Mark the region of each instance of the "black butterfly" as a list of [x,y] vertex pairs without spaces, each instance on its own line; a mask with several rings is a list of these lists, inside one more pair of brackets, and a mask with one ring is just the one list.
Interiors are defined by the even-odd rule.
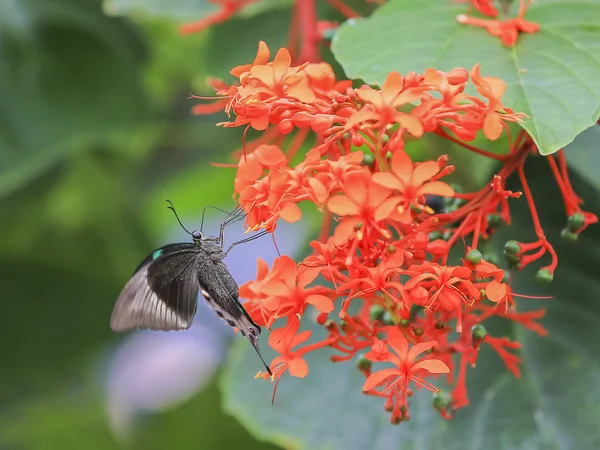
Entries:
[[250,341],[270,375],[271,371],[262,357],[258,344],[258,339],[261,329],[249,316],[238,300],[238,286],[222,260],[234,246],[263,236],[267,231],[260,232],[249,238],[233,243],[225,253],[223,249],[224,228],[229,224],[242,218],[244,214],[240,207],[236,208],[221,225],[219,237],[206,237],[199,231],[189,232],[183,227],[170,201],[169,209],[173,210],[182,228],[192,236],[193,242],[169,244],[154,251],[142,261],[118,297],[112,313],[110,325],[113,330],[120,332],[140,328],[166,331],[190,329],[197,307],[197,300],[199,292],[218,316],[231,326],[239,329],[240,333]]

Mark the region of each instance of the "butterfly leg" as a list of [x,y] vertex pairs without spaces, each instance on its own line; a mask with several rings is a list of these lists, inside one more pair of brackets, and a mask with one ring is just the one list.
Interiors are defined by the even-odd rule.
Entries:
[[229,225],[242,219],[246,214],[242,207],[238,205],[228,216],[220,225],[220,231],[218,240],[218,244],[222,250],[224,243],[224,233],[225,227]]
[[267,230],[263,230],[255,235],[241,240],[233,243],[228,249],[225,253],[226,256],[235,246],[236,246],[243,243],[246,243],[264,236],[269,233],[268,232]]

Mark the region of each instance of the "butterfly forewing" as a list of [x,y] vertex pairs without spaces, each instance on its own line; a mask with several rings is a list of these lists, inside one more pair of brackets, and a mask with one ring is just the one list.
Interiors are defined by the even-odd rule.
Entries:
[[136,328],[146,328],[160,330],[174,330],[189,329],[196,311],[199,286],[195,263],[198,252],[198,247],[191,243],[168,245],[157,250],[147,257],[138,268],[119,296],[115,305],[111,319],[111,328],[116,331],[123,331]]

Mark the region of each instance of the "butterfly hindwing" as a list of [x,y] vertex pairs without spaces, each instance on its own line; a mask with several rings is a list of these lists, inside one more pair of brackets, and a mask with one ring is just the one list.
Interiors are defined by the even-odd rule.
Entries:
[[115,305],[111,319],[111,328],[116,331],[123,331],[135,328],[146,328],[158,330],[180,330],[189,328],[196,312],[199,285],[195,263],[198,252],[198,248],[194,243],[169,244],[157,250],[148,256],[140,265],[121,293]]

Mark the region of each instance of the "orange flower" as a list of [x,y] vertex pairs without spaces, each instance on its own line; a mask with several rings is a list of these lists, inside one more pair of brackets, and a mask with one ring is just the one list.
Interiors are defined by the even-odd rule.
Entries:
[[511,291],[508,285],[505,283],[498,282],[497,280],[491,280],[488,284],[485,290],[487,296],[489,300],[499,305],[500,303],[505,302],[505,306],[507,312],[509,308],[514,303],[514,299]]
[[243,74],[250,71],[252,67],[264,65],[268,64],[270,57],[270,51],[267,45],[264,41],[259,41],[258,51],[253,63],[238,66],[232,69],[230,72],[232,75],[238,78]]
[[353,298],[359,296],[370,299],[370,295],[381,292],[386,295],[404,308],[410,306],[406,299],[402,300],[391,292],[398,292],[401,297],[405,298],[404,288],[394,276],[401,272],[401,265],[403,264],[405,255],[404,251],[398,250],[395,253],[383,260],[375,267],[354,267],[356,276],[338,288],[342,291],[349,291],[354,293],[346,298],[339,316],[344,318]]
[[249,282],[240,287],[240,296],[250,299],[245,304],[245,308],[258,324],[264,324],[269,328],[277,318],[302,316],[307,306],[312,304],[320,313],[330,313],[334,308],[333,301],[327,296],[321,293],[327,291],[322,287],[306,288],[306,286],[314,281],[318,273],[304,266],[299,266],[289,257],[285,255],[274,261],[272,268],[269,273],[265,273],[266,264],[259,257],[259,269],[256,282]]
[[365,172],[349,173],[344,182],[343,191],[345,195],[338,195],[330,198],[327,204],[328,209],[333,213],[343,217],[334,232],[334,245],[342,245],[354,236],[360,241],[366,235],[370,234],[373,230],[386,237],[391,237],[390,232],[382,226],[381,222],[388,218],[393,211],[398,201],[390,197],[391,190],[380,185],[373,183],[369,173]]
[[[405,89],[403,77],[398,73],[393,72],[388,75],[381,89],[376,90],[367,85],[363,86],[355,91],[357,97],[365,103],[364,107],[350,117],[345,125],[346,129],[350,129],[359,124],[366,127],[384,129],[387,125],[397,123],[415,137],[420,137],[423,133],[423,126],[419,118],[397,110],[397,108],[418,99],[427,88],[422,87]],[[375,122],[366,124],[371,121]]]
[[392,190],[396,190],[399,194],[397,211],[399,215],[398,220],[403,223],[410,223],[412,219],[410,207],[412,205],[417,208],[432,212],[429,208],[420,202],[419,199],[426,194],[439,196],[450,197],[454,195],[454,191],[447,183],[440,181],[431,181],[440,171],[440,165],[435,161],[427,161],[414,165],[407,153],[402,150],[398,150],[393,154],[391,164],[391,172],[381,172],[373,174],[373,182]]
[[481,95],[489,100],[487,108],[487,112],[484,116],[483,130],[486,137],[491,140],[495,140],[499,137],[503,130],[505,120],[514,122],[518,122],[523,118],[528,117],[524,114],[520,113],[516,113],[511,109],[506,107],[502,104],[501,99],[506,89],[506,84],[498,78],[488,76],[482,77],[480,73],[480,66],[476,63],[471,72],[471,78],[477,90]]
[[457,315],[457,321],[456,332],[462,332],[462,311],[463,303],[470,305],[475,301],[479,299],[481,295],[480,291],[474,286],[470,280],[472,270],[467,267],[461,266],[441,266],[437,264],[427,262],[420,265],[410,267],[406,272],[413,277],[404,284],[407,289],[423,288],[429,292],[429,298],[424,299],[428,302],[422,305],[429,309],[435,310],[438,306],[447,311],[455,311]]
[[[420,386],[432,391],[438,391],[435,387],[418,376],[419,371],[426,371],[433,374],[442,374],[450,371],[447,365],[439,359],[430,359],[415,361],[419,355],[433,348],[438,343],[434,341],[415,344],[409,349],[408,343],[402,331],[396,327],[391,327],[387,335],[387,342],[397,355],[388,353],[386,360],[397,367],[389,368],[372,373],[366,380],[363,386],[363,391],[367,392],[384,383],[388,384],[381,393],[388,391],[399,392],[403,400],[406,396],[406,391],[409,382],[413,381]],[[371,356],[383,357],[383,352],[378,347]]]
[[[309,370],[306,362],[302,357],[302,352],[294,351],[292,349],[310,338],[312,332],[308,329],[297,334],[300,324],[299,320],[293,320],[289,326],[272,330],[269,336],[268,343],[280,356],[275,357],[270,364],[273,379],[278,379],[287,371],[294,377],[304,378],[308,373]],[[255,377],[266,378],[272,377],[268,373],[260,371]]]
[[241,193],[244,188],[253,184],[264,175],[265,169],[270,169],[274,167],[282,167],[287,165],[287,159],[285,155],[279,147],[274,145],[266,145],[264,144],[259,146],[252,152],[240,158],[234,184],[235,189],[235,193]]

